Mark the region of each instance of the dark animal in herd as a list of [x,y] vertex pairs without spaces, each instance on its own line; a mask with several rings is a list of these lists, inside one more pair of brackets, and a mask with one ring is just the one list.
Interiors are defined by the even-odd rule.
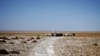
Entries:
[[66,35],[62,33],[51,33],[51,36],[57,36],[55,37],[62,36],[75,36],[75,33],[70,33]]

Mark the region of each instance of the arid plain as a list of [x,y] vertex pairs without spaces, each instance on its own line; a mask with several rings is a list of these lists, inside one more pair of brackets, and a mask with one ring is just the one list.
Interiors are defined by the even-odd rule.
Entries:
[[74,33],[75,35],[73,36],[69,35],[57,36],[53,36],[49,35],[53,32],[51,31],[31,31],[33,32],[26,31],[28,32],[24,31],[15,31],[17,32],[11,31],[7,32],[2,31],[1,33],[0,31],[0,56],[100,56],[100,32],[84,32],[86,31],[82,32],[77,32],[79,31],[75,32],[66,31],[60,32],[61,31],[55,33],[60,33],[67,34]]

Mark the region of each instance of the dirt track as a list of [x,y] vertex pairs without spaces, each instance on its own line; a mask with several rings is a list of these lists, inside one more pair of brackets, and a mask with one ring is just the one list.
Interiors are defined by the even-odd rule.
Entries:
[[59,39],[64,38],[62,37],[50,37],[52,38],[47,38],[36,46],[31,52],[29,56],[54,56],[54,54],[53,45],[56,40]]

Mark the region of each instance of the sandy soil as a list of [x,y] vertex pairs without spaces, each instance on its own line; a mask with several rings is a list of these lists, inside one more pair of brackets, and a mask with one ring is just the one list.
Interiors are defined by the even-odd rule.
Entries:
[[[39,43],[45,39],[45,38],[36,39],[35,36],[33,40],[33,37],[29,37],[28,35],[27,37],[23,36],[26,38],[22,39],[24,38],[20,39],[20,37],[17,39],[4,40],[7,42],[2,42],[4,43],[0,42],[0,50],[3,49],[4,49],[8,52],[13,51],[17,51],[15,53],[5,54],[0,54],[0,56],[29,56],[29,54],[31,50],[32,49]],[[15,38],[17,36],[12,36],[14,37],[7,37],[10,38]],[[35,40],[36,40],[36,42],[32,42]],[[1,40],[2,40],[2,39],[1,38]]]
[[54,46],[55,56],[100,56],[100,37],[65,37],[67,38],[60,39],[55,42]]
[[[18,51],[19,54],[14,53],[6,54],[0,54],[0,56],[100,56],[100,32],[78,32],[74,33],[77,35],[73,36],[57,37],[47,37],[46,35],[51,32],[45,33],[47,32],[41,33],[43,32],[39,33],[24,33],[22,32],[18,33],[20,32],[15,33],[11,32],[12,33],[6,32],[8,33],[0,33],[0,37],[5,37],[9,38],[7,40],[3,40],[3,43],[1,38],[0,40],[0,49],[4,49],[9,52],[12,51]],[[39,34],[41,38],[40,39],[36,39],[36,35],[37,37]],[[19,37],[18,39],[15,37]],[[35,40],[37,41],[34,41]]]
[[[14,53],[6,55],[1,55],[0,53],[0,56],[99,56],[100,54],[100,37],[47,37],[43,38],[37,40],[39,41],[34,43],[31,41],[35,40],[33,38],[30,42],[24,43],[20,43],[18,42],[23,41],[19,39],[15,41],[16,40],[12,40],[14,43],[15,44],[11,44],[11,42],[9,45],[9,41],[12,41],[10,40],[8,40],[8,43],[0,44],[0,49],[6,49],[8,51],[17,51],[21,54],[16,54]],[[28,39],[30,39],[29,37]]]
[[62,37],[50,37],[52,38],[48,37],[47,38],[36,46],[35,47],[30,54],[30,56],[54,56],[54,52],[53,45],[56,40],[59,39],[64,38]]

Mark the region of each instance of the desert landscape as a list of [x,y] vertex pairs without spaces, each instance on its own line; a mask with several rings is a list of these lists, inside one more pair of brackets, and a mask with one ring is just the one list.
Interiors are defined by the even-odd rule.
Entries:
[[[53,32],[46,31],[42,32],[42,31],[40,32],[0,32],[0,56],[99,56],[100,54],[100,32],[59,32],[54,33],[52,34],[57,34],[59,35],[49,35]],[[57,33],[61,33],[59,34]]]
[[0,0],[0,56],[100,56],[100,0]]

